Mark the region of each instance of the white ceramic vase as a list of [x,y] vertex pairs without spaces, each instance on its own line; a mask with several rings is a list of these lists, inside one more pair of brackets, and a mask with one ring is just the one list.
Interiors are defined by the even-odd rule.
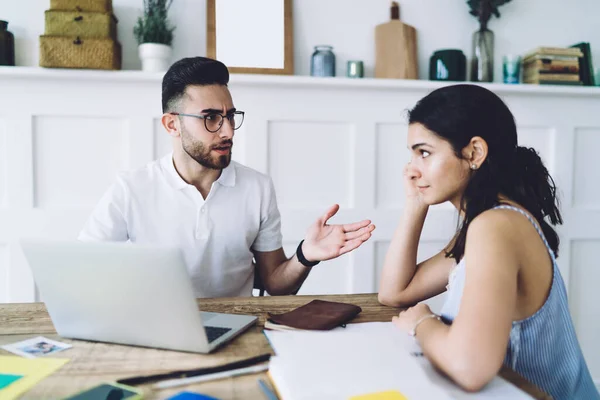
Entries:
[[171,47],[163,44],[153,43],[145,43],[140,45],[139,46],[138,51],[140,59],[142,63],[142,70],[148,72],[166,72],[170,66],[171,62],[172,51]]

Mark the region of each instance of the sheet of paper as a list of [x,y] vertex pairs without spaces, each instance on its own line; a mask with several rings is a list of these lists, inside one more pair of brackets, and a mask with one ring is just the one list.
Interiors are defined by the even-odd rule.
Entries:
[[[434,369],[433,365],[422,355],[422,350],[417,341],[407,335],[401,335],[399,339],[407,351],[418,360],[418,362],[431,382],[438,386],[451,395],[452,398],[458,400],[480,399],[484,400],[489,399],[504,399],[529,400],[533,399],[532,397],[501,377],[497,376],[481,391],[477,393],[469,393],[463,390],[447,378]],[[388,331],[386,325],[398,332],[391,322],[381,323],[373,323],[351,324],[347,326],[351,331],[362,332],[375,335],[385,335]]]
[[12,375],[21,377],[0,389],[0,399],[7,400],[15,399],[47,376],[60,368],[70,360],[66,359],[44,358],[30,359],[16,356],[0,356],[0,376]]
[[[283,381],[283,376],[273,376],[279,374],[285,375],[285,386],[284,391],[289,390],[291,399],[309,398],[318,394],[333,399],[347,399],[353,396],[396,390],[409,399],[498,399],[502,398],[521,399],[531,399],[531,397],[500,377],[496,378],[478,394],[467,393],[437,372],[425,357],[420,356],[421,350],[416,341],[407,335],[403,334],[391,322],[377,323],[348,324],[346,328],[337,328],[328,332],[298,331],[281,332],[275,331],[264,331],[277,355],[272,360],[272,367],[269,372],[276,380]],[[290,379],[289,375],[298,377]],[[314,382],[310,386],[305,383]]]
[[411,356],[404,348],[397,330],[391,324],[383,325],[373,325],[374,330],[353,329],[350,324],[345,328],[337,328],[328,332],[305,331],[291,331],[287,332],[271,331],[265,332],[277,355],[272,358],[269,371],[283,399],[297,400],[314,398],[341,399],[346,400],[353,396],[365,395],[384,391],[398,391],[410,400],[427,399],[452,399],[444,391],[429,383],[427,377],[415,358]]

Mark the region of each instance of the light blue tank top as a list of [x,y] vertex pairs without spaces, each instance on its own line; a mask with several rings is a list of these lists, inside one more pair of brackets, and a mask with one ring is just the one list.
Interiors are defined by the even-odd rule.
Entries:
[[[547,300],[535,314],[523,320],[513,322],[504,363],[557,400],[565,399],[600,400],[600,395],[595,387],[581,351],[569,311],[565,286],[558,267],[555,256],[536,221],[521,209],[505,205],[495,207],[495,209],[508,209],[516,211],[527,217],[537,230],[550,254],[553,265],[553,276],[552,285]],[[445,320],[452,321],[458,313],[465,282],[465,261],[464,257],[450,274],[446,303],[445,301],[441,314]]]

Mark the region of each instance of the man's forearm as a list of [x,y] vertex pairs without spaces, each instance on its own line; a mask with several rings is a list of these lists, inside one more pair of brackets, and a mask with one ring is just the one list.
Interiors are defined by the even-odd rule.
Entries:
[[270,295],[285,295],[295,293],[301,286],[309,274],[312,267],[307,267],[300,263],[295,253],[291,258],[283,262],[272,272],[268,278],[268,282],[266,285],[267,290]]

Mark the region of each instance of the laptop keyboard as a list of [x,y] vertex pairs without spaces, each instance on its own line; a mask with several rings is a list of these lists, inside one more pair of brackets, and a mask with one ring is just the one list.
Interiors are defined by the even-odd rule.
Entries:
[[216,327],[210,326],[205,326],[205,329],[207,337],[209,343],[213,342],[215,340],[231,330],[231,328]]

